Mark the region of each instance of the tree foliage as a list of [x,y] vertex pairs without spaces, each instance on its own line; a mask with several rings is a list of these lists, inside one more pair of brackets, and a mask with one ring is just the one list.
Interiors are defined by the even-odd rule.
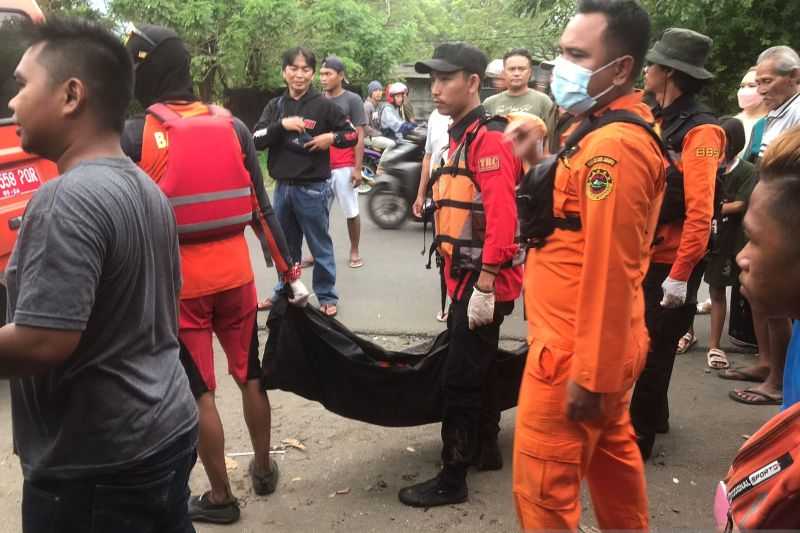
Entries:
[[[666,28],[673,27],[689,28],[707,35],[715,41],[707,67],[716,77],[706,89],[704,99],[720,113],[732,113],[737,111],[735,94],[741,78],[750,66],[754,65],[760,52],[773,45],[786,45],[797,47],[800,33],[800,3],[795,0],[641,0],[651,15],[653,24],[653,38],[657,39]],[[561,31],[575,8],[573,0],[517,0],[515,7],[530,17],[545,18],[548,26]]]
[[[108,22],[118,26],[126,22],[146,22],[171,26],[184,37],[193,55],[193,74],[204,98],[219,96],[226,87],[252,87],[269,90],[282,87],[280,56],[283,50],[299,44],[312,48],[320,59],[333,52],[344,60],[351,81],[364,86],[370,79],[387,80],[397,63],[412,62],[429,56],[436,44],[463,39],[478,46],[494,59],[513,47],[525,47],[541,58],[553,58],[558,37],[575,9],[576,0],[109,0]],[[687,27],[711,36],[715,43],[708,67],[717,76],[706,92],[706,99],[720,112],[735,112],[735,91],[740,78],[762,50],[775,44],[795,45],[800,31],[800,2],[793,0],[641,0],[653,17],[654,39],[667,27]],[[59,12],[95,18],[102,17],[87,0],[39,0],[45,12]]]

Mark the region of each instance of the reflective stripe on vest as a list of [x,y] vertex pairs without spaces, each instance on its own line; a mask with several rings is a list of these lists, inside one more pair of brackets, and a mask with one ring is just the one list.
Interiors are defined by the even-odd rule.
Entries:
[[249,197],[251,193],[250,187],[230,190],[173,197],[169,198],[170,203],[174,207],[192,204],[197,204],[212,201],[230,199],[234,198]]
[[233,226],[246,224],[250,222],[252,218],[252,214],[244,214],[211,221],[198,223],[178,225],[177,228],[179,234],[190,234],[212,230]]

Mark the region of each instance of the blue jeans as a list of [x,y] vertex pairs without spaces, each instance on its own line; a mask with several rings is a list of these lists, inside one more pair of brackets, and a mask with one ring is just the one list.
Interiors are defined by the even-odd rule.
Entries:
[[[327,181],[311,182],[306,185],[290,185],[279,180],[273,198],[273,207],[278,221],[285,235],[292,259],[300,260],[302,252],[302,242],[304,236],[315,261],[313,271],[313,290],[321,304],[336,304],[339,299],[335,289],[336,269],[332,239],[329,233],[330,200],[332,192]],[[276,293],[284,287],[280,282],[276,288]]]
[[783,398],[784,398],[783,409],[787,409],[800,401],[800,321],[794,321],[791,340],[788,348],[785,366],[784,375]]
[[122,471],[90,478],[63,480],[26,480],[23,485],[22,512],[22,533],[196,533],[188,515],[189,475],[196,461],[195,447],[198,433],[196,429],[178,438],[173,443],[135,466]]

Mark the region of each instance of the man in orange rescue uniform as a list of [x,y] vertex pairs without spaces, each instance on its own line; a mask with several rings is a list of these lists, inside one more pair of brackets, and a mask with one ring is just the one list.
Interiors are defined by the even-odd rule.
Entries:
[[193,96],[189,54],[174,30],[142,24],[130,34],[127,44],[136,68],[135,96],[148,111],[146,116],[127,121],[122,140],[123,150],[158,183],[175,210],[179,234],[183,287],[180,297],[179,334],[181,357],[200,412],[198,451],[211,485],[211,490],[189,500],[189,514],[193,521],[232,523],[239,519],[240,510],[231,490],[225,464],[223,427],[216,407],[212,332],[216,334],[227,356],[229,371],[241,389],[244,415],[256,456],[248,467],[255,494],[263,495],[275,491],[278,478],[277,464],[269,458],[271,417],[268,398],[261,387],[256,320],[257,304],[253,270],[243,228],[250,224],[260,241],[268,264],[271,257],[282,280],[292,289],[291,303],[304,305],[309,293],[299,280],[300,270],[290,257],[286,241],[274,215],[266,193],[252,137],[246,126],[223,109],[201,103]]
[[674,160],[674,165],[668,170],[667,187],[654,244],[652,263],[644,283],[647,324],[651,340],[646,366],[636,385],[631,406],[631,415],[643,457],[646,461],[652,453],[656,433],[669,431],[668,389],[679,339],[689,330],[695,315],[697,294],[704,269],[704,261],[710,242],[716,180],[719,166],[725,156],[725,134],[710,110],[696,101],[696,96],[713,75],[703,67],[712,45],[711,38],[688,29],[669,28],[646,55],[645,89],[653,95],[656,102],[654,112],[659,122],[662,137]]
[[[595,129],[558,159],[553,188],[553,214],[556,228],[540,247],[530,249],[525,271],[525,302],[529,326],[530,349],[520,392],[514,448],[513,491],[522,530],[577,530],[580,516],[580,484],[587,478],[599,526],[603,529],[640,530],[648,529],[648,504],[643,464],[628,413],[632,387],[645,362],[648,340],[645,324],[642,282],[648,269],[652,241],[665,185],[665,163],[655,133],[639,125],[616,122]],[[560,39],[561,54],[555,61],[552,86],[555,103],[575,116],[577,125],[617,109],[631,112],[650,125],[655,120],[634,84],[644,62],[650,34],[650,17],[636,0],[582,0]],[[533,166],[540,160],[537,141],[541,141],[541,132],[515,122],[507,132],[521,155]],[[567,220],[579,220],[581,224],[568,228]]]

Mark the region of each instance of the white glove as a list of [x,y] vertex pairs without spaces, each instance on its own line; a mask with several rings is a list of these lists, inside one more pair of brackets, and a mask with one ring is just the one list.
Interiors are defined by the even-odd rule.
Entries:
[[474,286],[473,292],[469,300],[467,312],[469,329],[473,330],[479,327],[487,325],[493,322],[494,318],[495,296],[494,292],[485,293]]
[[676,308],[684,305],[687,295],[687,282],[675,280],[669,277],[668,276],[662,284],[663,298],[660,305],[665,308]]
[[290,304],[299,307],[306,307],[310,294],[308,290],[301,280],[297,279],[289,284],[292,292],[292,296],[289,299]]

